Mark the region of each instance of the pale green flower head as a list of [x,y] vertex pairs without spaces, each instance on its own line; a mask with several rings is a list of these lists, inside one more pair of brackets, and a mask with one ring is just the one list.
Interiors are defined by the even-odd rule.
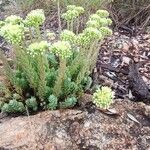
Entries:
[[74,10],[78,12],[78,14],[80,14],[84,13],[84,8],[79,6],[72,5],[68,5],[67,8],[68,11],[66,12],[71,11],[73,11]]
[[112,30],[107,27],[102,27],[99,29],[103,37],[109,36],[112,35]]
[[68,10],[67,12],[62,15],[62,18],[66,20],[66,21],[70,21],[76,19],[79,15],[78,11],[74,10]]
[[74,5],[68,5],[67,8],[67,10],[72,10],[76,9],[76,6]]
[[90,20],[94,20],[98,21],[102,18],[100,16],[96,14],[92,14],[91,16],[90,14]]
[[102,27],[108,26],[108,19],[106,18],[100,18],[99,22],[99,26]]
[[5,20],[6,23],[10,23],[16,25],[14,24],[19,24],[23,21],[21,17],[20,16],[12,15],[10,16],[8,16]]
[[89,45],[91,41],[91,38],[90,37],[85,35],[84,33],[80,33],[77,37],[77,41],[76,39],[77,43],[78,44],[83,46],[88,45]]
[[94,20],[89,20],[86,24],[87,27],[99,28],[99,24],[98,21]]
[[48,45],[47,41],[40,41],[42,42],[37,42],[30,44],[28,48],[27,49],[28,53],[34,57],[35,55],[42,54],[49,48],[49,43]]
[[109,12],[106,10],[99,10],[95,13],[102,18],[107,18],[109,16]]
[[67,41],[58,41],[54,43],[53,43],[50,49],[51,51],[63,59],[69,58],[72,54],[71,47],[70,43]]
[[74,43],[76,40],[76,36],[72,31],[68,30],[63,30],[60,35],[60,39],[64,41],[68,41],[72,43]]
[[83,9],[85,8],[78,6],[80,7],[76,7],[75,9],[79,14],[83,14],[85,10]]
[[107,22],[108,26],[112,24],[112,20],[109,18],[107,18]]
[[102,35],[100,31],[98,29],[91,27],[89,27],[87,28],[82,32],[86,35],[84,36],[86,36],[90,38],[92,40],[93,39],[97,39],[98,40],[102,39]]
[[42,9],[38,9],[36,10],[32,10],[27,16],[24,22],[25,22],[26,25],[29,26],[37,27],[43,24],[45,20],[45,18],[44,11]]
[[8,24],[7,24],[3,26],[2,27],[0,30],[0,35],[10,42],[10,43],[15,44],[20,44],[22,42],[24,34],[24,28],[18,25]]
[[113,102],[114,94],[115,93],[111,90],[112,89],[106,86],[102,87],[102,88],[97,90],[93,95],[93,103],[98,107],[104,109],[108,109]]

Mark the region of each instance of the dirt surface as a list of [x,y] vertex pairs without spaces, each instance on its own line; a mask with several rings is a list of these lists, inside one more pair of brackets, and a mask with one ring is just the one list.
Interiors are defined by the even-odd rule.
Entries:
[[86,99],[87,102],[82,109],[49,111],[41,112],[36,115],[30,116],[21,116],[13,118],[9,117],[5,117],[0,119],[0,149],[5,149],[22,150],[26,149],[31,150],[66,150],[70,149],[75,150],[112,150],[149,150],[150,146],[150,121],[149,123],[150,116],[147,114],[150,114],[150,107],[142,103],[137,103],[126,100],[116,100],[112,107],[116,109],[117,115],[107,115],[94,107],[95,106],[90,104],[91,96],[89,95],[85,95],[82,100]]
[[[131,36],[130,32],[125,33],[125,30],[120,30],[122,31],[114,32],[113,36],[109,37],[105,41],[102,45],[99,55],[95,72],[93,73],[93,77],[95,84],[107,85],[113,88],[116,92],[116,97],[124,99],[125,98],[134,99],[132,100],[139,99],[139,101],[143,101],[145,99],[144,97],[140,98],[136,98],[136,96],[132,90],[131,86],[129,81],[135,79],[133,78],[137,78],[137,83],[141,83],[140,79],[141,80],[142,80],[143,85],[147,88],[147,93],[148,91],[147,97],[150,96],[150,35],[148,32],[142,33],[137,34],[139,35]],[[131,68],[130,61],[132,60],[138,67]],[[138,90],[137,91],[140,89],[141,84],[136,84]],[[150,101],[150,97],[147,101],[149,103]],[[137,71],[132,69],[137,68]],[[138,72],[138,74],[136,73],[132,73],[134,72]],[[130,95],[129,97],[129,93],[131,93]],[[129,75],[134,74],[131,76]]]

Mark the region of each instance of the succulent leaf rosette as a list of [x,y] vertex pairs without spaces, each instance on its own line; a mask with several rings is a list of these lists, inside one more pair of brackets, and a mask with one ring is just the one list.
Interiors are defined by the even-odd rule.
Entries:
[[25,20],[26,21],[24,21],[27,26],[36,27],[40,26],[41,25],[44,23],[45,19],[44,11],[42,9],[38,9],[36,10],[32,10],[27,16]]
[[72,55],[71,46],[69,42],[67,41],[58,41],[54,43],[53,43],[51,47],[50,48],[51,51],[63,59],[68,58]]
[[18,101],[14,99],[15,100],[10,100],[9,103],[5,103],[2,108],[2,112],[8,112],[6,113],[17,112],[24,112],[25,110],[25,108],[22,102],[18,102]]
[[23,39],[24,33],[24,28],[22,26],[10,24],[5,24],[0,30],[0,35],[10,42],[10,43],[15,44],[21,43]]
[[14,25],[16,24],[20,24],[23,20],[20,16],[12,15],[10,16],[8,16],[5,20],[6,23],[10,23]]
[[103,87],[102,88],[97,90],[93,95],[93,103],[98,107],[102,109],[108,109],[111,104],[113,103],[114,93],[111,89],[111,88],[105,86]]
[[35,42],[29,45],[29,47],[27,49],[28,53],[34,57],[35,55],[42,54],[49,48],[49,43],[48,45],[47,41],[42,41],[40,42]]
[[27,107],[33,109],[35,112],[38,108],[38,104],[35,97],[31,97],[31,98],[26,100],[26,103]]
[[50,110],[55,110],[57,108],[58,102],[57,96],[56,98],[54,95],[50,95],[48,99],[49,103],[48,102],[47,108]]

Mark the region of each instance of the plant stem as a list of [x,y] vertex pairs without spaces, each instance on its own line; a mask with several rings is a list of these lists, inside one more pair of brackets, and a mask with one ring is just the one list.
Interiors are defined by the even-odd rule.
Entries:
[[61,13],[60,10],[60,2],[61,1],[57,0],[57,4],[58,14],[58,18],[59,30],[58,28],[59,32],[60,33],[62,29],[61,25],[61,21],[60,14]]
[[60,95],[62,86],[65,76],[66,68],[67,68],[66,65],[66,60],[61,58],[60,59],[60,63],[58,71],[58,75],[56,81],[53,91],[55,96],[58,97]]

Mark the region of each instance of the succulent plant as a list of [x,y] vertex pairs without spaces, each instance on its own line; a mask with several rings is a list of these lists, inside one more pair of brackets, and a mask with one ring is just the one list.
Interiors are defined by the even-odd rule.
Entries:
[[58,104],[58,100],[56,96],[52,95],[50,95],[48,99],[48,103],[47,108],[50,110],[55,110],[56,109]]
[[111,90],[112,89],[106,86],[103,87],[100,88],[102,89],[98,89],[93,95],[93,103],[98,107],[104,109],[108,109],[111,104],[112,104],[114,96],[114,92]]
[[18,102],[17,100],[13,99],[14,100],[10,100],[9,103],[5,103],[2,107],[2,109],[1,107],[2,112],[12,113],[17,112],[21,112],[21,113],[25,111],[25,108],[22,102]]
[[60,108],[71,108],[75,106],[77,102],[77,101],[76,97],[71,97],[67,98],[64,102],[60,102]]
[[32,97],[28,99],[27,98],[26,102],[25,102],[27,107],[33,109],[31,110],[36,111],[38,109],[38,105],[37,101],[35,97]]

